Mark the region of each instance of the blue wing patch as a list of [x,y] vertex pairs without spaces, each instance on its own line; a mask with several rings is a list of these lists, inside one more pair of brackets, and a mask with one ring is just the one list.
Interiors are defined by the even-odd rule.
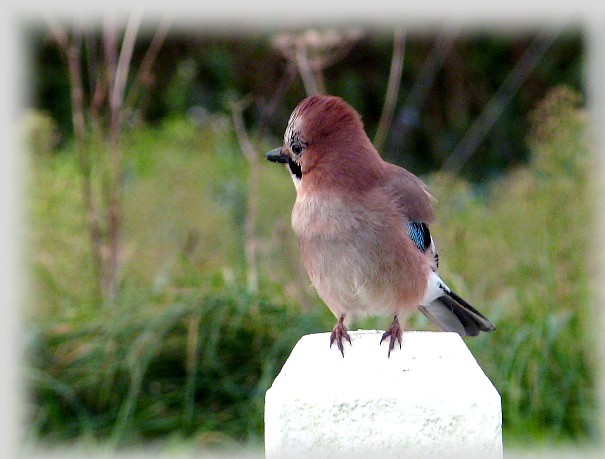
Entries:
[[431,236],[428,227],[425,223],[417,222],[409,222],[405,224],[407,233],[408,235],[420,250],[424,252],[428,249],[431,244]]

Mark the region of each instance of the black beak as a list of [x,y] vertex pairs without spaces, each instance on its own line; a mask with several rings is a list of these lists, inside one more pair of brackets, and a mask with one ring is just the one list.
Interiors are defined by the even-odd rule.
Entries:
[[280,163],[287,163],[289,159],[289,157],[282,152],[282,147],[281,147],[274,149],[266,153],[265,157],[270,161]]

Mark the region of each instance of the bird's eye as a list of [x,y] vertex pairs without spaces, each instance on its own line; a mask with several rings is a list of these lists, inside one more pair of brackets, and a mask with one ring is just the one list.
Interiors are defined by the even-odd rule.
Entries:
[[300,155],[302,152],[302,147],[300,144],[296,143],[291,146],[291,148],[292,152],[297,155]]

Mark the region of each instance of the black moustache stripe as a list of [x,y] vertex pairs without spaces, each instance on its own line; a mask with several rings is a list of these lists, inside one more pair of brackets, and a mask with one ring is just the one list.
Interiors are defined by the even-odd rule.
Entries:
[[300,165],[291,159],[288,159],[288,166],[292,174],[296,176],[299,180],[302,178],[302,170]]

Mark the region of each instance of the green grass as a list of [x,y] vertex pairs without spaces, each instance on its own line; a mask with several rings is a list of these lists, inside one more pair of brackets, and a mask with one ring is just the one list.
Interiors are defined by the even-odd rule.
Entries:
[[[183,442],[199,446],[262,445],[264,394],[297,340],[306,333],[330,330],[335,320],[315,296],[302,272],[288,218],[295,193],[286,171],[263,161],[258,228],[260,289],[257,295],[246,292],[243,229],[247,199],[248,166],[226,126],[198,126],[177,118],[155,128],[141,127],[124,140],[126,160],[124,202],[124,279],[116,308],[103,307],[95,300],[85,221],[81,208],[74,153],[69,149],[50,155],[32,155],[29,186],[31,293],[24,313],[26,358],[23,374],[28,390],[28,444],[54,444],[74,441],[120,447],[162,440],[167,446]],[[598,260],[591,247],[595,206],[591,199],[591,155],[586,137],[587,116],[572,93],[558,88],[537,109],[529,142],[533,152],[531,163],[479,188],[440,173],[425,177],[437,199],[438,222],[432,228],[442,258],[441,272],[450,285],[497,323],[497,331],[466,342],[502,396],[505,445],[583,444],[598,441],[599,419],[596,381],[597,357],[593,278]],[[385,328],[387,319],[367,319],[358,326]],[[430,327],[418,313],[412,320],[412,327]]]
[[463,183],[452,182],[443,177],[434,177],[433,185],[438,191],[441,222],[435,230],[443,248],[444,275],[454,279],[454,286],[497,319],[497,332],[467,342],[502,395],[505,441],[526,443],[530,441],[547,443],[597,438],[599,429],[599,409],[595,391],[597,356],[595,298],[590,273],[596,272],[597,254],[589,249],[596,227],[589,174],[591,157],[585,131],[586,113],[576,108],[576,96],[560,88],[551,94],[534,113],[532,134],[530,140],[534,155],[529,166],[512,172],[493,184],[478,197]]
[[172,297],[169,306],[160,301],[121,307],[119,311],[106,312],[79,324],[45,321],[44,325],[31,329],[29,349],[33,354],[24,377],[33,390],[31,436],[46,443],[56,443],[79,437],[93,441],[102,437],[115,446],[129,445],[176,433],[186,436],[256,443],[260,442],[263,425],[262,409],[265,392],[301,334],[321,330],[323,324],[322,315],[316,312],[302,316],[283,303],[216,285],[213,293],[200,287],[200,294]]

